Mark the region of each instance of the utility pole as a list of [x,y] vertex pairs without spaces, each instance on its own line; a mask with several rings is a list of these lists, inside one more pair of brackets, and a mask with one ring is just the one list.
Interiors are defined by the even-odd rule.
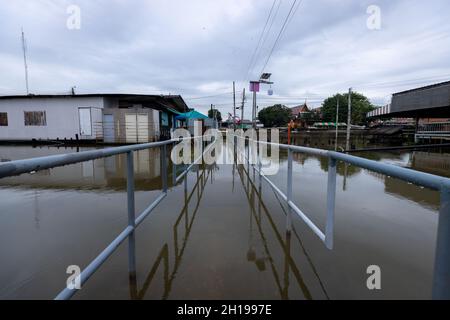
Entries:
[[347,128],[346,147],[346,151],[350,150],[350,141],[351,123],[351,105],[352,101],[351,97],[352,93],[352,88],[349,88],[348,105],[348,111]]
[[28,73],[28,69],[26,53],[26,42],[24,32],[22,27],[21,33],[22,45],[23,53],[24,65],[25,73],[26,91],[27,95],[29,95],[29,88]]
[[245,87],[243,90],[242,102],[241,111],[241,126],[243,129],[244,114],[245,98]]
[[339,119],[339,102],[340,94],[338,94],[337,97],[337,103],[336,120],[336,127],[335,144],[335,151],[337,151],[338,145],[338,137]]
[[256,90],[254,90],[253,93],[253,99],[252,116],[252,123],[253,129],[256,129]]
[[235,131],[236,129],[236,104],[235,87],[235,81],[233,81],[233,127]]

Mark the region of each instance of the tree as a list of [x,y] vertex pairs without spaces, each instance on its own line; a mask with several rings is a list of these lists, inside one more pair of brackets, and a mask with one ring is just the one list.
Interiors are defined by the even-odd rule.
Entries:
[[[348,93],[344,94],[337,94],[333,96],[328,98],[323,102],[322,106],[323,120],[329,122],[336,122],[336,109],[338,98],[339,100],[339,122],[347,122],[348,110]],[[351,120],[352,124],[359,125],[363,125],[367,123],[366,118],[366,114],[371,111],[375,109],[375,108],[368,99],[368,98],[361,94],[356,92],[352,92],[352,101]]]
[[287,126],[291,117],[291,109],[285,106],[280,104],[275,104],[277,105],[270,106],[263,109],[258,113],[258,117],[261,122],[266,127],[270,127]]
[[219,122],[223,121],[222,120],[221,114],[219,110],[215,109],[210,109],[208,112],[208,117],[214,119],[214,118]]

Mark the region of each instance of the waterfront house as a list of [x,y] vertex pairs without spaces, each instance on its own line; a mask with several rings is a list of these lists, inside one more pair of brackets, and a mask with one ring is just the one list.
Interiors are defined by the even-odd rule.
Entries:
[[147,95],[125,94],[64,94],[62,95],[30,95],[0,96],[0,141],[69,140],[99,141],[107,143],[139,143],[155,141],[170,137],[170,129],[174,127],[175,117],[181,113],[190,110],[180,95]]

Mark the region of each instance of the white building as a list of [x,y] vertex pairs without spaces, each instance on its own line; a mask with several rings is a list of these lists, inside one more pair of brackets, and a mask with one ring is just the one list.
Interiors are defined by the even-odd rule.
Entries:
[[40,95],[0,96],[0,141],[60,140],[94,140],[112,143],[131,143],[155,141],[168,136],[176,115],[188,109],[183,99],[179,96],[140,95],[120,94],[87,94],[83,95]]

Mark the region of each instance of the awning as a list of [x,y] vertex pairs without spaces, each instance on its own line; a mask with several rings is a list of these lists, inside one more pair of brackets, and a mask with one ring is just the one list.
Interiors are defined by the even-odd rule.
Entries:
[[168,108],[166,109],[172,113],[176,114],[177,115],[181,115],[182,113],[172,108]]
[[194,110],[191,111],[186,113],[182,113],[175,117],[176,120],[180,120],[195,119],[208,119],[208,117]]

